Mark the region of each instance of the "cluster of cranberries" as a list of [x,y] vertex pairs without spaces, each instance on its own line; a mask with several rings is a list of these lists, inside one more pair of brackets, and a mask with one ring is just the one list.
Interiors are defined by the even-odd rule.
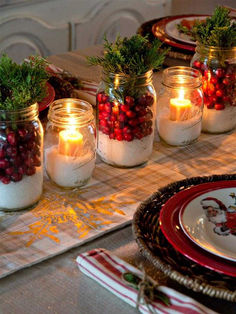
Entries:
[[119,103],[116,101],[110,101],[109,96],[104,93],[100,93],[97,95],[98,111],[99,131],[100,131],[109,136],[110,139],[115,139],[119,141],[131,141],[134,139],[141,139],[146,136],[151,134],[153,132],[152,125],[153,114],[151,108],[154,102],[153,96],[147,93],[142,95],[136,99],[130,96],[126,96],[123,103]]
[[236,106],[235,93],[235,86],[236,82],[235,65],[232,64],[226,65],[226,67],[211,68],[206,64],[197,60],[193,62],[193,67],[199,70],[202,74],[202,86],[204,94],[204,105],[209,109],[224,110],[226,105]]
[[36,173],[36,167],[41,166],[40,147],[41,140],[40,138],[37,127],[33,125],[27,125],[29,126],[20,127],[16,130],[9,128],[0,131],[0,182],[7,184],[11,182],[11,181],[16,182],[21,181],[24,175],[30,176]]

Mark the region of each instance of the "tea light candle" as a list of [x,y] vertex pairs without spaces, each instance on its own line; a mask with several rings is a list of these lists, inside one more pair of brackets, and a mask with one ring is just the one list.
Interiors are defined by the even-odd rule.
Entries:
[[169,111],[165,110],[159,115],[158,124],[158,129],[160,137],[167,143],[175,146],[182,145],[186,145],[196,139],[199,135],[201,131],[201,115],[193,116],[193,107],[189,99],[184,99],[184,94],[181,89],[179,92],[179,98],[170,98]]
[[68,120],[68,124],[67,128],[59,132],[58,137],[58,145],[54,145],[49,148],[45,149],[45,160],[47,173],[51,180],[61,187],[68,188],[78,187],[84,185],[88,181],[92,174],[95,164],[95,152],[88,149],[86,142],[86,138],[81,134],[79,130],[79,125],[73,117],[73,113],[71,112],[69,104],[67,108]]
[[81,151],[83,147],[83,137],[81,133],[77,131],[71,130],[64,130],[59,133],[59,139],[58,152],[63,155],[72,156],[76,157],[80,155],[81,155]]
[[191,103],[189,99],[173,98],[171,99],[170,100],[170,120],[176,121],[181,121],[189,119],[189,118],[191,114],[191,107],[192,107]]

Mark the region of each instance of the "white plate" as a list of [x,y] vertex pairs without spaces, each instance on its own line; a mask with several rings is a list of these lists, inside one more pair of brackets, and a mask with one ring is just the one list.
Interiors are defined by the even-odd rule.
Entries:
[[179,218],[180,224],[184,232],[191,240],[202,248],[218,256],[232,261],[236,261],[236,187],[232,188],[223,188],[204,193],[204,192],[197,196],[194,196],[185,203],[183,205],[179,213]]
[[197,20],[195,19],[203,20],[207,18],[207,16],[203,15],[205,16],[196,16],[184,17],[176,19],[171,21],[166,24],[165,29],[166,34],[176,40],[186,43],[194,45],[196,43],[190,38],[192,37],[185,34],[179,32],[177,28],[177,25],[181,23],[182,20]]

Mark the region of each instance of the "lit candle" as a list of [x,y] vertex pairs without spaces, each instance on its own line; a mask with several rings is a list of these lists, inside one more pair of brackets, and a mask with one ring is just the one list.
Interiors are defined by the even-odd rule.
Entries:
[[190,117],[191,119],[191,111],[192,105],[190,100],[188,99],[184,99],[184,91],[185,90],[181,89],[179,91],[179,97],[170,99],[170,120],[175,121],[181,121],[188,120]]
[[83,148],[83,137],[81,133],[72,129],[67,129],[69,130],[64,130],[59,133],[59,141],[58,150],[59,154],[65,155],[68,156],[76,157],[80,156]]

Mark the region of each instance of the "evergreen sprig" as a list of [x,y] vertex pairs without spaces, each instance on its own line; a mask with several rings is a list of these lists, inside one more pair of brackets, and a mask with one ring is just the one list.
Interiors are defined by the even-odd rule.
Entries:
[[39,57],[31,57],[29,61],[25,61],[20,65],[14,62],[5,53],[0,60],[0,110],[16,110],[24,108],[29,106],[36,102],[41,101],[46,95],[45,85],[47,80],[48,80],[49,76],[45,68],[46,62],[45,60]]
[[89,57],[87,58],[90,65],[99,65],[103,67],[104,72],[109,73],[123,74],[131,76],[135,76],[144,74],[148,71],[152,69],[159,69],[164,62],[165,56],[168,50],[164,50],[160,51],[161,43],[158,39],[155,40],[151,43],[149,42],[147,37],[143,37],[140,35],[135,35],[130,38],[124,38],[122,39],[119,35],[116,39],[114,43],[109,42],[105,36],[104,41],[104,57]]
[[236,47],[236,23],[229,17],[230,10],[226,8],[218,6],[215,10],[212,16],[207,18],[204,24],[202,21],[196,20],[192,30],[187,29],[178,27],[178,29],[187,34],[191,33],[191,37],[195,39],[199,43],[203,45],[210,46],[226,48]]

